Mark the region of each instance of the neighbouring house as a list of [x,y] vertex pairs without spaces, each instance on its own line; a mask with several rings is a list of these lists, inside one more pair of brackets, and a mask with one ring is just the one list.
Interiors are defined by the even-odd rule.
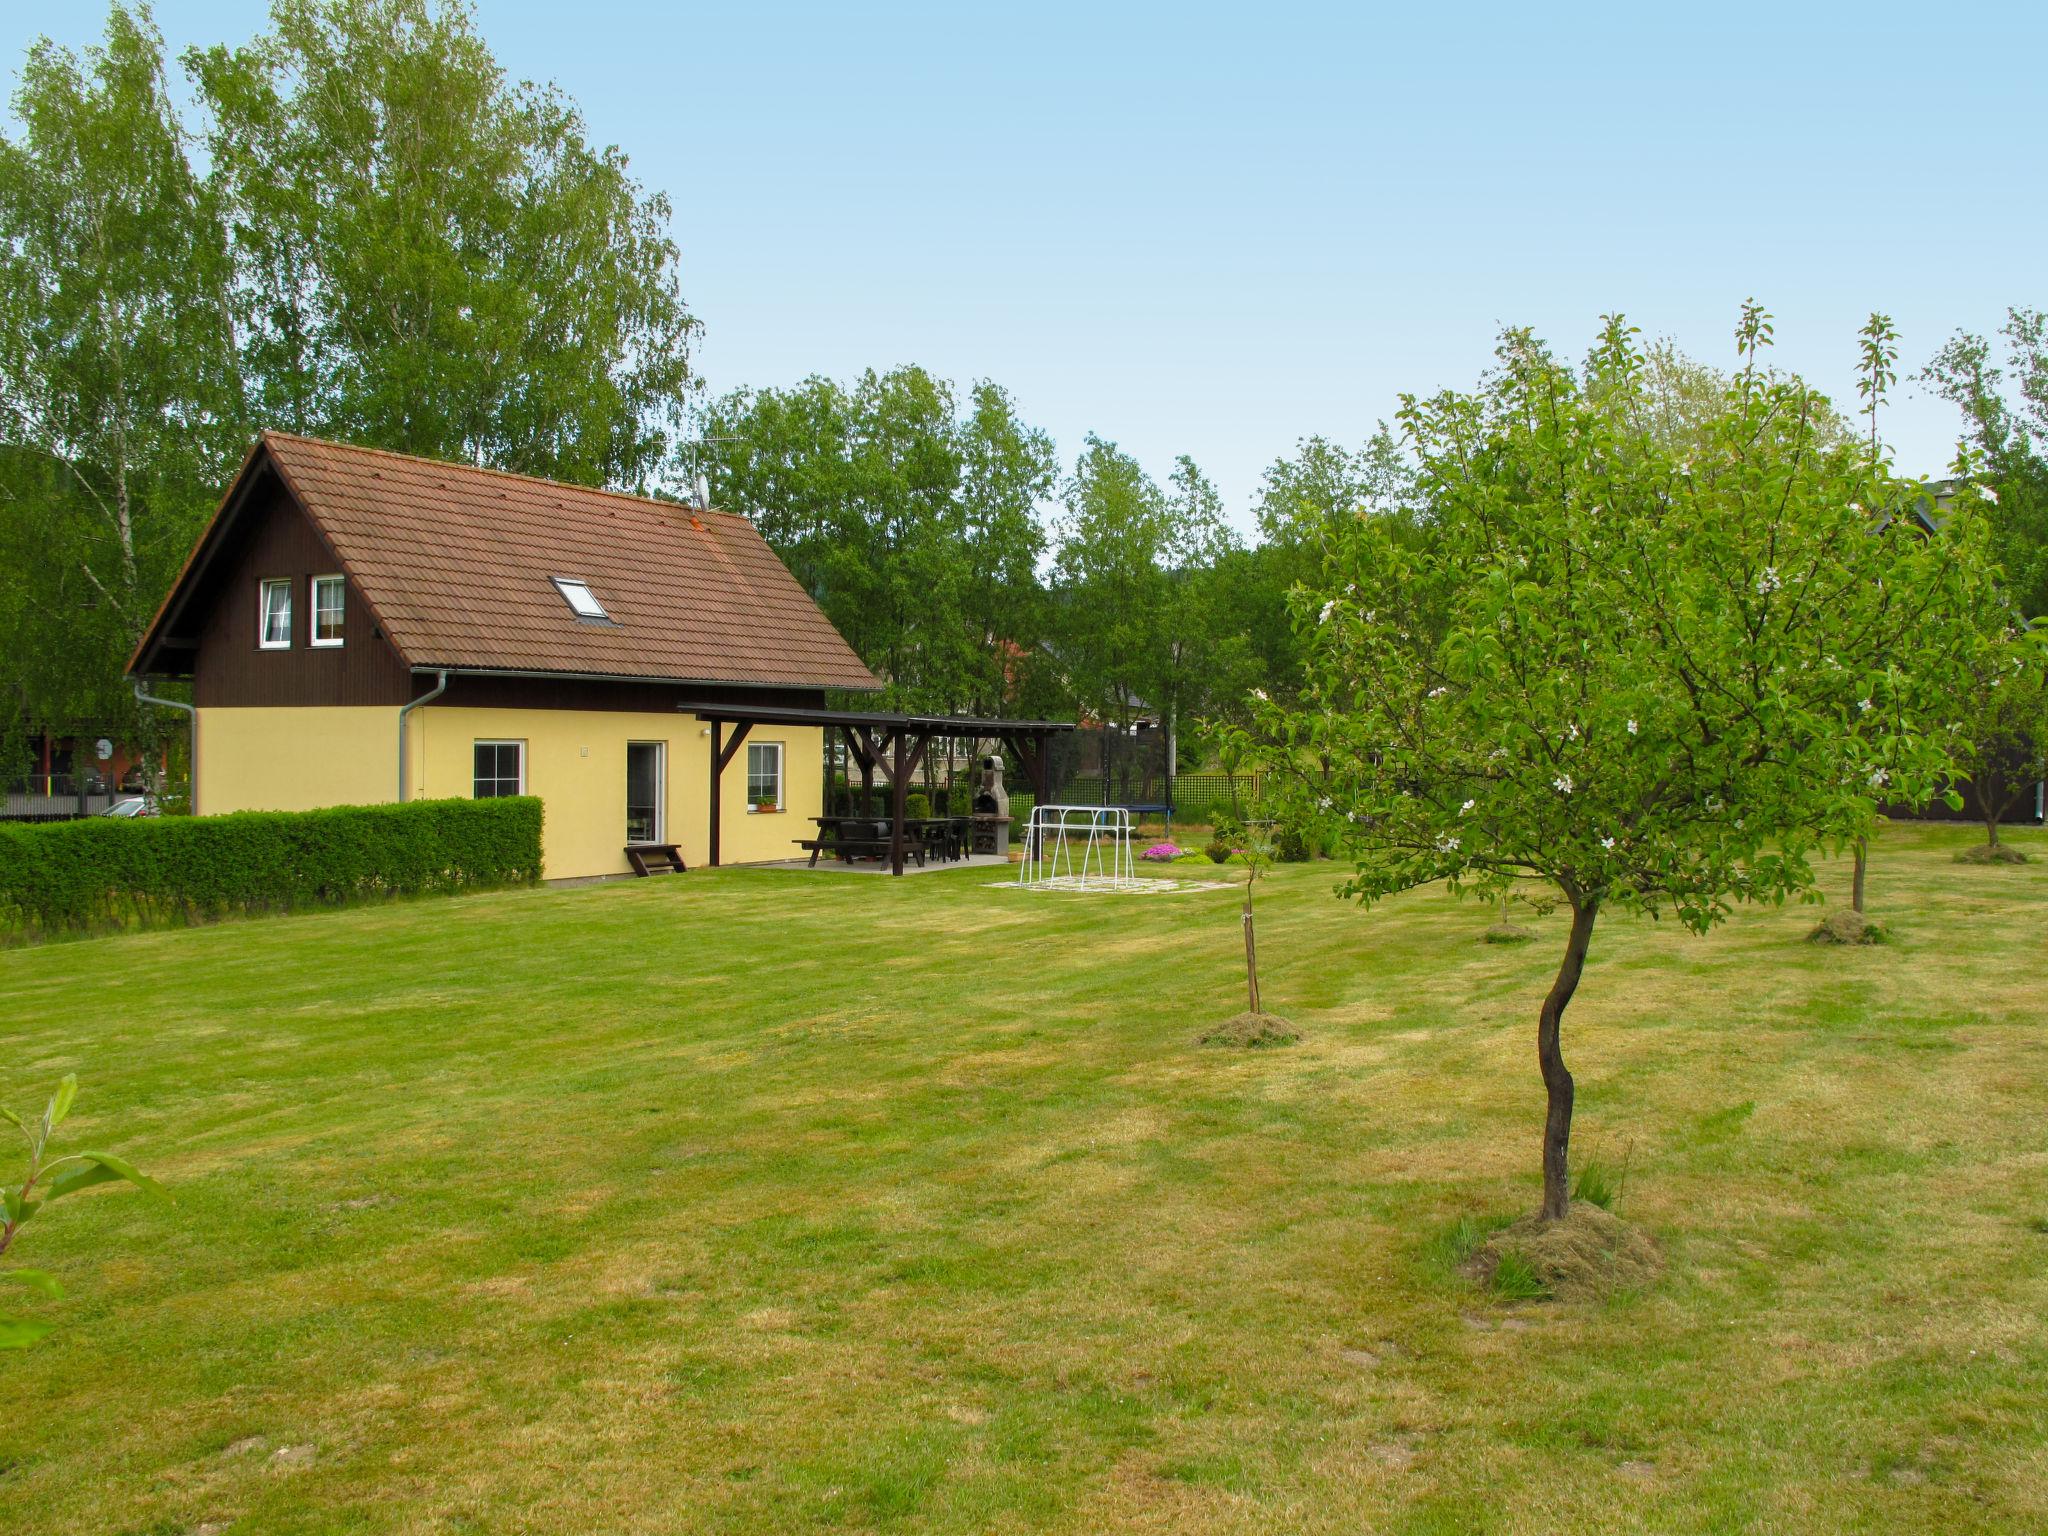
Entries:
[[67,729],[47,729],[29,734],[25,743],[30,771],[0,783],[0,821],[42,821],[67,820],[99,813],[123,798],[152,793],[164,787],[170,768],[165,754],[92,727],[75,725]]
[[[822,800],[825,727],[801,723],[754,729],[716,769],[720,726],[680,707],[688,703],[799,712],[823,709],[826,690],[873,690],[880,685],[748,521],[736,515],[269,431],[253,447],[129,664],[136,680],[190,679],[195,712],[194,808],[201,814],[526,793],[544,800],[547,878],[628,873],[630,848],[673,844],[688,863],[769,861],[795,855]],[[720,785],[716,834],[710,804],[714,774]]]

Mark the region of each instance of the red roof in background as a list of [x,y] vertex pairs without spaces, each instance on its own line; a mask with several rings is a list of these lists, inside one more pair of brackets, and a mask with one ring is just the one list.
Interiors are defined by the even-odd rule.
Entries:
[[[265,454],[328,542],[402,656],[411,666],[588,674],[645,679],[869,689],[879,684],[753,526],[741,517],[618,493],[268,431],[238,478],[246,478]],[[586,582],[611,622],[578,620],[554,584],[556,577]],[[231,493],[180,578],[179,589],[197,578],[222,519],[238,502]],[[135,657],[139,668],[177,605],[168,599]]]

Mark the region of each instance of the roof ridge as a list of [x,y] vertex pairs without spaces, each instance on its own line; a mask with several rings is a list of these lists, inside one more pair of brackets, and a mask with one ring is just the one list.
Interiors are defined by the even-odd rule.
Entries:
[[491,466],[461,462],[266,427],[259,434],[266,444],[278,439],[392,459],[408,463],[472,473],[525,482],[555,490],[567,490],[607,496],[666,513],[670,511],[685,517],[711,515],[750,523],[744,515],[717,508],[699,508],[680,501],[669,501],[603,486],[589,486]]

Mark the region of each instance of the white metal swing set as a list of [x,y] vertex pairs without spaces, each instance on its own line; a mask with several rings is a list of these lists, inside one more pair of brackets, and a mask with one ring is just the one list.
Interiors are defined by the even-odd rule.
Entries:
[[1133,852],[1134,832],[1129,811],[1123,807],[1049,804],[1033,806],[1026,828],[1018,877],[1019,887],[1055,890],[1098,891],[1140,891],[1171,883],[1136,877]]

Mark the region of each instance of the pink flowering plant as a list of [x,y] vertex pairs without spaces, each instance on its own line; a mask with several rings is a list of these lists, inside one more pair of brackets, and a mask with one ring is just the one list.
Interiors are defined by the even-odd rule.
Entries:
[[1147,860],[1157,862],[1171,862],[1182,856],[1183,850],[1171,842],[1167,841],[1152,845],[1142,853],[1141,857]]
[[1739,369],[1707,418],[1676,426],[1657,408],[1631,328],[1611,318],[1582,370],[1561,364],[1526,331],[1505,334],[1498,367],[1474,393],[1404,399],[1401,418],[1420,469],[1428,511],[1412,521],[1374,514],[1342,521],[1327,534],[1322,582],[1294,597],[1309,682],[1296,701],[1259,703],[1246,737],[1299,822],[1333,837],[1355,870],[1339,891],[1367,903],[1430,882],[1491,899],[1532,880],[1556,890],[1571,913],[1570,934],[1536,1024],[1547,1107],[1542,1144],[1543,1216],[1564,1217],[1573,1090],[1560,1033],[1602,911],[1666,914],[1703,933],[1741,901],[1812,899],[1811,854],[1866,834],[1881,803],[1926,800],[1953,769],[1949,734],[1931,711],[1990,570],[1973,504],[1965,499],[1937,536],[1862,509],[1908,505],[1921,492],[1845,433],[1824,397],[1761,364],[1769,317],[1751,304],[1738,328]]

